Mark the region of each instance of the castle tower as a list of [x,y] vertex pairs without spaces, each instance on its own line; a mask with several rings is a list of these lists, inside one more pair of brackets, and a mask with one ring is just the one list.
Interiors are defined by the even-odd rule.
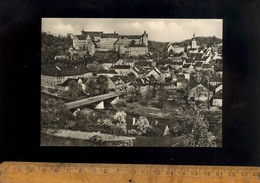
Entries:
[[148,33],[147,35],[146,31],[144,31],[143,38],[143,40],[142,40],[145,45],[148,46]]

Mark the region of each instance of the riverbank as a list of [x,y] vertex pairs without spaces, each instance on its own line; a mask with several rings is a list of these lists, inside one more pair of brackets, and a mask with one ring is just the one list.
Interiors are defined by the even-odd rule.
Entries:
[[179,109],[171,107],[171,108],[166,109],[166,111],[162,111],[161,109],[149,106],[149,107],[144,106],[138,103],[129,103],[125,106],[121,106],[113,105],[111,106],[117,111],[123,111],[129,114],[140,116],[144,116],[149,118],[162,119],[166,119],[168,120],[173,119],[177,117],[181,117],[179,113]]
[[[168,105],[166,107],[166,111],[162,111],[161,109],[153,107],[152,106],[148,104],[147,106],[142,105],[136,102],[137,103],[127,103],[126,106],[122,106],[112,105],[113,109],[117,111],[123,111],[129,114],[137,116],[144,116],[150,118],[166,120],[169,120],[178,118],[182,118],[182,115],[179,107]],[[213,110],[209,111],[205,110],[201,110],[201,115],[202,113],[207,120],[208,120],[210,124],[218,124],[222,123],[222,111],[220,110]],[[185,106],[188,107],[189,109],[189,106]]]

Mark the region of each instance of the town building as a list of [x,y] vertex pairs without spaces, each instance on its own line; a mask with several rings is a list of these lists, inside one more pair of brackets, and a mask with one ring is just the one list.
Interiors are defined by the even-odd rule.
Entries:
[[125,75],[131,72],[130,68],[132,67],[129,65],[115,65],[113,66],[109,69],[114,69],[117,73],[121,75]]
[[189,92],[188,99],[192,99],[198,101],[205,101],[210,100],[211,96],[212,97],[214,89],[214,87],[210,86],[211,85],[207,86],[202,84],[198,84],[198,85],[189,90]]
[[57,89],[57,85],[62,83],[69,78],[87,78],[92,76],[94,74],[89,69],[82,67],[81,68],[69,66],[57,67],[59,66],[51,66],[53,67],[46,68],[42,70],[41,77],[41,87],[43,87],[45,89]]
[[97,76],[103,75],[108,77],[112,77],[116,75],[119,75],[118,72],[117,72],[113,69],[110,69],[106,70],[99,70],[98,69]]
[[175,44],[175,45],[171,43],[169,44],[168,44],[167,48],[167,52],[170,54],[175,53],[179,53],[184,52],[184,47],[182,47],[178,45]]

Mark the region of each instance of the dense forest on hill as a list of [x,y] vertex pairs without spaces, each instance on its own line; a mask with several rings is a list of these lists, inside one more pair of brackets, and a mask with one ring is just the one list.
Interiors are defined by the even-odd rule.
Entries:
[[155,53],[156,52],[163,52],[167,51],[167,42],[163,42],[151,41],[149,39],[148,44],[148,51],[151,52]]
[[[196,42],[197,40],[197,45],[206,44],[207,46],[211,46],[215,44],[213,43],[217,43],[222,42],[222,39],[218,38],[214,36],[209,36],[207,37],[195,37]],[[186,46],[191,43],[192,39],[188,39],[180,42],[173,42],[173,44],[179,44],[181,46]]]
[[70,36],[56,36],[48,34],[44,32],[42,32],[41,35],[41,58],[42,64],[52,64],[56,55],[60,55],[64,54],[69,55],[69,48],[73,43],[73,42]]

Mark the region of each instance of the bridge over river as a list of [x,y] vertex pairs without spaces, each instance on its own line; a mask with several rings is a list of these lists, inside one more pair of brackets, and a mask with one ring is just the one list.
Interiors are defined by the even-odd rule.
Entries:
[[71,102],[66,103],[66,105],[68,108],[69,109],[73,109],[84,106],[89,105],[93,103],[101,102],[105,100],[111,99],[112,98],[116,98],[123,94],[125,92],[112,92],[114,93],[110,93],[96,96],[92,97],[79,100]]

